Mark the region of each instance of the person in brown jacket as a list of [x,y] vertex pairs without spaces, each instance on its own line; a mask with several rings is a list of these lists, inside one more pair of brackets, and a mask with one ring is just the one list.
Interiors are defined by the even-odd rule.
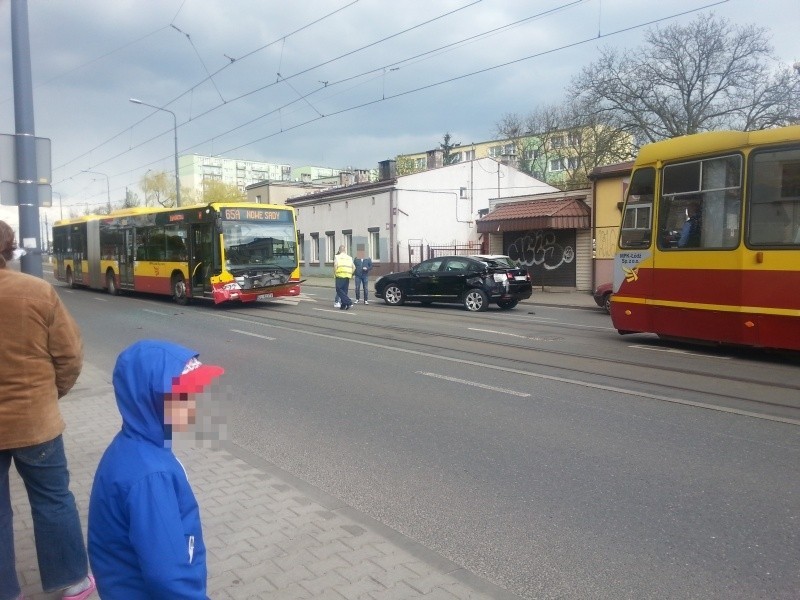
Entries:
[[6,268],[16,249],[13,229],[0,220],[0,421],[0,600],[15,600],[22,597],[15,566],[13,515],[10,500],[9,471],[12,460],[25,485],[31,507],[37,556],[43,590],[47,592],[61,591],[64,600],[84,600],[95,590],[94,579],[88,574],[88,560],[79,516],[73,495],[69,489],[69,475],[62,437],[65,427],[57,401],[72,388],[81,371],[83,351],[80,331],[51,285],[38,278]]

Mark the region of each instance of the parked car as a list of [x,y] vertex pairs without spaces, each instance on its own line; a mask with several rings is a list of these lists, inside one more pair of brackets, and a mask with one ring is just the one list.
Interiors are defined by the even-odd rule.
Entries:
[[593,297],[597,305],[602,308],[608,313],[610,314],[611,302],[611,298],[613,294],[612,287],[612,283],[608,282],[598,286],[593,293]]
[[532,297],[532,286],[530,277],[526,270],[520,268],[506,255],[475,255],[471,256],[444,256],[426,260],[407,271],[385,275],[375,282],[375,296],[384,299],[387,304],[400,305],[407,301],[418,301],[425,305],[435,302],[452,303],[462,303],[467,311],[485,311],[491,302],[506,310],[514,308],[519,301]]

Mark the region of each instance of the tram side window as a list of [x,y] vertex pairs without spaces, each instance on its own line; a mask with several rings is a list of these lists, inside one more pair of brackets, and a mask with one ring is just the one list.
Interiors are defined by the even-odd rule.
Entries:
[[752,173],[748,201],[748,246],[783,246],[800,247],[800,148],[754,153],[751,158]]
[[731,155],[712,159],[688,161],[665,166],[663,171],[662,188],[658,209],[658,245],[660,249],[731,249],[738,245],[740,227],[741,201],[741,155]]
[[620,235],[620,248],[645,248],[651,245],[652,210],[655,182],[655,169],[647,167],[635,171],[632,177],[624,210],[623,219]]

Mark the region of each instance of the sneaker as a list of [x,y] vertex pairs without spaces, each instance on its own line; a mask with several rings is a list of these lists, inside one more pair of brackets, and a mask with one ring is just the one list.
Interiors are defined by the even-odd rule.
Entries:
[[367,305],[370,303],[366,300],[364,300],[364,304]]
[[334,303],[334,308],[339,308],[341,307],[340,303]]
[[356,304],[360,304],[361,302],[361,300],[360,299],[356,299],[355,305]]
[[65,589],[63,593],[62,600],[85,600],[95,592],[96,588],[95,580],[92,575],[88,575],[86,579],[80,583]]

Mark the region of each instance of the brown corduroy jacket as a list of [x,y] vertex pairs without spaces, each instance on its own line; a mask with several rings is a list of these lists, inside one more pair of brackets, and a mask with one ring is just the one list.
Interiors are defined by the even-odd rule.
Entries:
[[54,439],[63,432],[65,426],[58,405],[58,399],[70,390],[79,376],[82,367],[83,349],[79,328],[51,285],[41,279],[3,267],[0,271],[0,449],[18,448],[39,444]]

